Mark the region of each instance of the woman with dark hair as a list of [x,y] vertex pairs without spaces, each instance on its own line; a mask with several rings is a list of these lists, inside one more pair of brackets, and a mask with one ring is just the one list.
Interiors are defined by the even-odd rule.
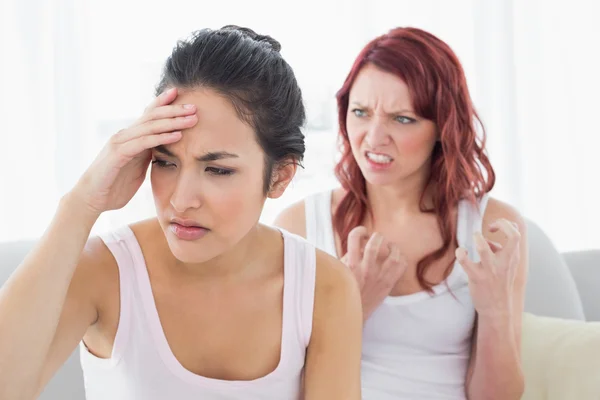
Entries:
[[[73,189],[65,195],[48,230],[0,292],[0,399],[32,399],[79,343],[87,398],[98,399],[360,399],[360,369],[361,317],[360,294],[352,274],[339,261],[295,235],[258,223],[266,197],[277,198],[284,192],[304,154],[304,137],[300,130],[306,118],[301,93],[292,70],[279,53],[279,42],[245,28],[230,26],[217,30],[202,30],[177,45],[168,59],[154,100],[135,124],[115,134]],[[87,240],[93,225],[102,212],[123,207],[139,189],[150,163],[157,217]]]
[[278,217],[276,224],[305,237],[320,248],[342,259],[354,274],[361,289],[364,323],[362,359],[362,387],[364,399],[520,399],[524,386],[520,360],[520,335],[527,267],[527,246],[524,221],[516,210],[488,195],[496,178],[485,151],[485,133],[472,103],[461,64],[449,46],[431,34],[415,28],[397,28],[373,40],[361,51],[337,96],[342,156],[335,169],[341,188],[313,195],[287,209]]

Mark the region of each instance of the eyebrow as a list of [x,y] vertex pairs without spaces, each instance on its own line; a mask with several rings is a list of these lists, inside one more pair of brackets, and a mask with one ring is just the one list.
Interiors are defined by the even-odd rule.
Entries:
[[[201,156],[195,158],[201,162],[205,162],[214,161],[227,158],[240,158],[237,154],[230,153],[225,151],[220,151],[216,152],[207,152]],[[177,158],[175,154],[173,153],[163,145],[159,145],[153,149],[169,157]]]
[[[388,114],[393,115],[395,115],[403,113],[411,113],[415,115],[416,115],[415,111],[414,111],[410,109],[401,109],[401,110],[390,113]],[[370,107],[365,106],[362,104],[356,101],[350,102],[352,103],[350,104],[360,108],[366,108],[368,109]]]

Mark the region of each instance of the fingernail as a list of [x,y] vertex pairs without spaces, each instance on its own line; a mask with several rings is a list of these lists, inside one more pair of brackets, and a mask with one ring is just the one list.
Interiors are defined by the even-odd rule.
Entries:
[[184,103],[183,108],[188,109],[194,109],[195,107],[195,105],[191,104],[185,104]]
[[173,136],[178,136],[183,132],[179,131],[176,131],[169,133]]

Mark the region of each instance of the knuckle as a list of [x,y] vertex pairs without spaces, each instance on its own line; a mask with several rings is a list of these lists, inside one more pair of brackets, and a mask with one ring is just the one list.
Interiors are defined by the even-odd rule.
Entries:
[[374,232],[367,243],[367,247],[371,248],[375,248],[381,244],[383,240],[383,236],[377,232]]
[[116,144],[120,142],[125,134],[126,134],[126,129],[121,129],[115,134],[110,137],[109,142],[109,143],[114,144]]
[[382,234],[376,231],[371,235],[371,237],[373,240],[374,241],[382,241],[384,239]]
[[361,237],[365,231],[367,229],[363,226],[356,226],[350,231],[349,236],[350,237]]
[[353,237],[359,235],[360,235],[361,230],[362,226],[357,226],[353,228],[352,229],[348,235]]
[[353,239],[359,236],[359,231],[358,233],[357,228],[353,228],[348,235],[348,240]]
[[475,247],[478,253],[483,254],[481,253],[485,253],[485,246],[481,243],[475,243]]
[[522,236],[521,232],[517,228],[513,230],[514,237],[518,239],[520,239]]
[[373,246],[367,246],[367,248],[365,250],[365,258],[372,258],[376,256],[377,254],[377,249]]

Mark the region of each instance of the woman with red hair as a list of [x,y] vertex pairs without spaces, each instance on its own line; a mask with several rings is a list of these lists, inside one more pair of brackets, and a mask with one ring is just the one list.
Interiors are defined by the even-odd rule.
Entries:
[[415,28],[397,28],[373,40],[361,51],[337,96],[342,156],[335,169],[342,188],[313,195],[285,210],[276,220],[277,225],[305,237],[322,249],[341,258],[353,272],[361,289],[364,323],[362,359],[363,399],[519,399],[524,391],[524,380],[520,360],[521,320],[527,271],[527,246],[524,220],[514,208],[488,196],[496,177],[485,151],[485,132],[471,101],[463,69],[457,57],[447,44],[431,34]]

